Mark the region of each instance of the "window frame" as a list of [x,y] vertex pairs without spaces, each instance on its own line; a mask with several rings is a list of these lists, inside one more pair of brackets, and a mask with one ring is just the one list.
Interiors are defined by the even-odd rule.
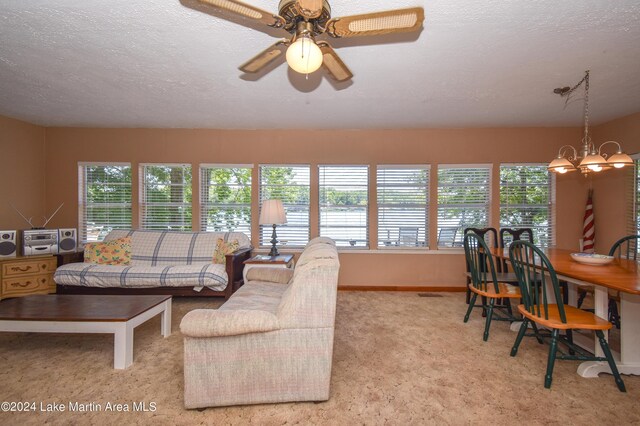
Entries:
[[236,184],[235,187],[244,189],[248,188],[250,195],[252,195],[253,175],[254,164],[211,164],[203,163],[199,165],[199,182],[200,222],[199,226],[201,231],[214,232],[242,232],[250,236],[252,227],[252,197],[250,196],[249,204],[225,203],[217,204],[224,209],[228,206],[235,207],[239,209],[244,209],[248,208],[249,214],[248,220],[242,225],[236,228],[232,231],[227,227],[220,227],[221,231],[216,231],[215,229],[209,230],[208,224],[209,210],[216,207],[215,203],[205,201],[205,191],[209,192],[212,186],[209,182],[205,182],[205,174],[207,170],[224,169],[230,170],[233,169],[248,169],[250,173],[248,185],[242,185]]
[[[193,192],[191,195],[191,202],[184,201],[179,203],[149,202],[146,200],[147,192],[147,180],[146,167],[163,167],[172,168],[176,167],[189,168],[191,175],[191,180],[187,185],[184,181],[184,173],[182,187],[193,189],[193,165],[190,163],[138,163],[139,179],[139,228],[142,230],[169,230],[187,232],[193,232]],[[190,211],[190,218],[188,222],[184,222],[180,229],[173,229],[161,227],[147,226],[146,216],[149,206],[179,207],[181,206]],[[172,184],[166,182],[163,184]]]
[[[307,163],[297,163],[293,164],[258,164],[258,219],[262,208],[264,191],[263,178],[263,168],[306,168],[308,172],[308,183],[301,185],[287,185],[297,187],[307,187],[308,200],[307,204],[295,204],[283,202],[285,210],[288,216],[288,224],[277,225],[277,233],[279,242],[277,247],[282,248],[301,249],[310,241],[311,237],[311,175],[311,165]],[[282,236],[287,235],[287,228],[305,229],[304,226],[291,226],[289,210],[306,206],[307,213],[306,216],[306,236],[303,232],[300,235],[302,242],[299,244],[289,244],[287,240],[281,240]],[[258,224],[258,247],[262,249],[267,249],[271,247],[271,234],[273,230],[272,225],[262,225]]]
[[[548,244],[543,244],[538,236],[536,229],[541,227],[528,224],[515,225],[511,224],[503,224],[502,219],[503,209],[510,208],[524,208],[532,206],[544,206],[541,204],[502,204],[503,189],[502,180],[502,168],[527,167],[534,167],[547,169],[548,163],[499,163],[499,192],[500,196],[499,203],[499,224],[500,228],[524,228],[529,227],[533,229],[534,233],[534,240],[537,245],[543,247],[554,247],[556,239],[555,201],[556,195],[556,174],[547,170],[548,182],[547,181],[548,191],[548,200],[546,204],[548,219],[547,232],[549,236],[548,240]],[[534,186],[527,183],[526,186]],[[515,187],[520,185],[511,185]]]
[[[104,208],[117,207],[124,208],[131,211],[133,204],[132,189],[133,191],[133,168],[131,163],[127,162],[77,162],[78,172],[78,237],[79,245],[82,246],[89,242],[93,242],[102,241],[106,233],[100,237],[104,229],[98,233],[98,238],[89,240],[87,228],[89,223],[87,211],[96,204]],[[122,203],[104,203],[104,205],[95,203],[89,203],[87,200],[87,176],[87,167],[128,167],[130,176],[129,189],[129,201]],[[133,215],[130,215],[130,220],[128,224],[122,223],[122,227],[116,226],[119,224],[114,224],[115,229],[131,229],[133,225]],[[100,226],[109,228],[113,229],[111,222]]]
[[[432,164],[378,164],[376,167],[376,183],[377,221],[378,243],[377,249],[382,250],[429,250],[430,227],[431,181]],[[382,175],[381,170],[409,170],[424,171],[426,176],[425,187],[420,186],[420,190],[424,190],[425,203],[381,203],[381,188],[388,187],[398,187],[415,188],[418,193],[418,184],[400,183],[384,184],[379,177]],[[384,228],[393,226],[398,228],[398,236],[395,245],[390,237],[389,229],[387,229],[387,238],[385,239],[380,232],[384,232],[382,224],[385,222],[381,218],[381,212],[384,212],[385,208],[393,209],[395,208],[399,209],[408,206],[416,210],[419,209],[424,210],[424,223],[420,224],[424,229],[424,233],[420,232],[420,226],[418,226],[418,231],[415,246],[403,245],[401,239],[401,226],[392,222]],[[420,237],[424,234],[423,238]]]
[[[437,186],[436,191],[437,201],[437,215],[436,219],[437,223],[436,229],[438,234],[436,245],[438,250],[454,248],[463,248],[463,235],[464,229],[468,227],[481,227],[479,228],[489,227],[492,222],[491,208],[493,197],[493,173],[494,163],[476,163],[474,164],[437,164]],[[446,169],[486,169],[488,178],[486,183],[487,191],[486,203],[470,203],[450,204],[442,205],[440,202],[441,188],[453,186],[451,185],[442,186],[440,175],[440,171]],[[463,223],[456,227],[456,232],[450,247],[439,244],[439,237],[441,233],[441,229],[448,228],[454,229],[454,226],[441,226],[441,209],[446,208],[453,208],[456,206],[474,209],[483,208],[486,212],[486,223],[480,224]],[[483,186],[481,185],[457,185],[461,187],[464,186]]]

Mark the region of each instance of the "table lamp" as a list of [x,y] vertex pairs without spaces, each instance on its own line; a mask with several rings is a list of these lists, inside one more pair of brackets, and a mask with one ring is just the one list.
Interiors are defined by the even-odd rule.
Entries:
[[265,200],[262,205],[259,218],[259,225],[273,225],[273,231],[271,239],[272,246],[268,256],[278,256],[279,254],[276,245],[278,241],[276,233],[276,226],[287,223],[286,215],[282,201],[278,199],[273,199],[269,200]]

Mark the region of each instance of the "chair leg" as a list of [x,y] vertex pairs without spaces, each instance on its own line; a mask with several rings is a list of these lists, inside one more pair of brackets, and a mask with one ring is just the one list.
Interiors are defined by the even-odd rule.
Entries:
[[596,330],[596,335],[598,338],[602,349],[604,353],[610,368],[615,379],[616,384],[621,392],[627,392],[623,381],[620,375],[614,360],[611,353],[609,346],[601,330]]
[[[571,329],[567,329],[566,332],[566,337],[568,341],[572,346],[573,344],[573,334]],[[569,354],[571,355],[575,355],[575,350],[571,348],[571,345],[569,348]]]
[[472,311],[476,301],[477,295],[477,293],[473,293],[466,313],[464,319],[464,323],[467,323],[470,315]]
[[619,315],[616,301],[614,299],[610,298],[609,300],[609,304],[608,308],[609,312],[609,321],[616,326],[617,329],[620,329],[620,319]]
[[577,301],[577,308],[581,308],[582,305],[587,295],[587,292],[584,290],[579,289],[578,292],[580,293],[579,297]]
[[544,386],[547,389],[551,387],[553,371],[556,357],[557,348],[559,333],[559,329],[554,329],[552,333],[552,337],[549,351],[547,369],[545,377],[545,381]]
[[486,320],[485,324],[485,328],[483,337],[483,341],[487,341],[489,336],[489,331],[493,313],[494,305],[496,299],[492,298],[489,299],[489,304],[487,310]]
[[487,299],[485,296],[481,296],[482,303],[483,307],[482,313],[482,317],[486,317],[487,315],[487,309],[486,311],[487,303]]
[[539,331],[536,324],[533,321],[532,323],[532,327],[534,331],[534,334],[539,344],[544,344],[544,342],[541,336],[540,337]]
[[[524,318],[519,330],[518,334],[511,351],[511,356],[514,357],[516,356],[519,346],[525,334],[528,327],[529,319],[525,318]],[[537,336],[537,332],[536,330],[536,334]]]
[[471,280],[467,275],[466,282],[467,280],[466,289],[466,304],[469,304],[470,302],[471,297],[471,293],[469,285],[471,284]]

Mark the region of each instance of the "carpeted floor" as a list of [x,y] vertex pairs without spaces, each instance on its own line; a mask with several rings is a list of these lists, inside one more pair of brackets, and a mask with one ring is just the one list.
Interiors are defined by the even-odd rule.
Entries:
[[[624,394],[618,391],[611,376],[603,375],[596,379],[586,379],[576,375],[577,361],[557,361],[552,389],[544,389],[543,382],[548,347],[537,344],[534,339],[525,339],[517,357],[511,359],[509,352],[515,336],[506,323],[494,323],[489,342],[482,343],[483,320],[476,310],[468,324],[461,322],[465,310],[464,295],[440,293],[441,297],[420,297],[415,293],[369,292],[339,292],[331,396],[325,403],[300,403],[187,410],[183,409],[182,338],[178,326],[183,315],[191,309],[217,306],[221,302],[192,299],[173,299],[173,334],[167,339],[161,338],[159,317],[135,329],[134,365],[125,370],[113,370],[113,338],[105,335],[25,334],[1,333],[0,340],[1,365],[0,372],[0,401],[36,402],[36,412],[0,413],[0,424],[243,424],[399,424],[530,424],[640,424],[640,377],[624,376],[628,392]],[[109,403],[133,410],[133,403],[145,403],[147,408],[156,411],[138,412],[107,411]],[[85,409],[101,407],[101,411],[69,412],[75,403],[85,404]],[[50,404],[62,404],[66,412],[41,412]]]

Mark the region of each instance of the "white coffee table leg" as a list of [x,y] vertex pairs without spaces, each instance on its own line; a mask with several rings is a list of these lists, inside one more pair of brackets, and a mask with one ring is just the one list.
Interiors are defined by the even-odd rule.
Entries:
[[128,322],[124,322],[117,325],[114,335],[114,369],[125,369],[131,365],[133,361],[133,326]]
[[161,333],[165,338],[171,335],[171,308],[172,306],[171,299],[164,302],[164,310],[161,316]]

